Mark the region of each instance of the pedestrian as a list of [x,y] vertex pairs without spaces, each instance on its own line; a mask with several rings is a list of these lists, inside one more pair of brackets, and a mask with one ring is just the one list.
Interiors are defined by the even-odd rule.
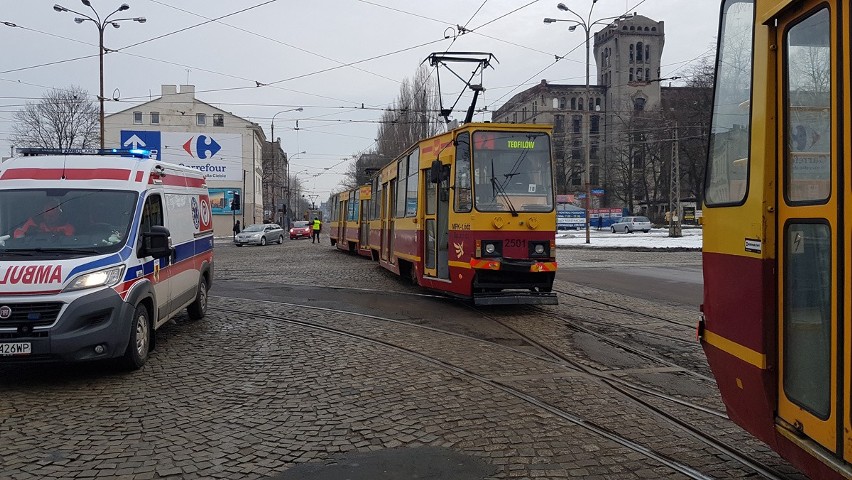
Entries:
[[320,243],[319,237],[321,229],[321,223],[317,216],[313,219],[312,232],[312,243]]
[[240,220],[237,220],[233,227],[234,237],[239,233],[241,232]]

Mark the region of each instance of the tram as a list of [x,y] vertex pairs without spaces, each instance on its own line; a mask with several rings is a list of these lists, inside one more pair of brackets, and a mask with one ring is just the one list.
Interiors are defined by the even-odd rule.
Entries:
[[703,225],[704,302],[697,332],[731,419],[763,441],[811,478],[852,478],[852,280],[852,204],[852,169],[845,160],[852,158],[852,106],[850,92],[852,45],[852,7],[847,0],[726,0],[722,2],[711,136],[704,191]]
[[556,296],[551,292],[557,266],[555,241],[556,219],[553,173],[549,126],[514,124],[469,123],[445,133],[422,140],[382,168],[367,185],[331,197],[332,209],[331,230],[332,242],[337,248],[370,257],[383,267],[425,288],[469,299],[479,305],[522,304],[557,304]]

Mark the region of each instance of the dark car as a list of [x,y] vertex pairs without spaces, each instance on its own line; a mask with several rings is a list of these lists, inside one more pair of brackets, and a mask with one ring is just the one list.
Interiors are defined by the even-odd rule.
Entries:
[[241,232],[235,236],[234,243],[238,246],[253,244],[262,246],[272,242],[283,243],[284,235],[284,231],[278,224],[252,224],[247,227]]
[[291,240],[299,238],[312,238],[312,222],[304,221],[295,221],[289,231],[290,238]]

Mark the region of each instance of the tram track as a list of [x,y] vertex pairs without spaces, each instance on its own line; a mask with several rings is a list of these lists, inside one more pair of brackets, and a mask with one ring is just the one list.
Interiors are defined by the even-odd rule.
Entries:
[[[783,479],[788,478],[770,467],[753,460],[720,441],[703,433],[697,428],[639,397],[639,393],[647,395],[718,418],[728,419],[724,413],[653,390],[646,387],[581,364],[497,319],[491,318],[542,353],[537,354],[485,339],[405,321],[374,315],[295,303],[260,301],[264,303],[282,306],[304,308],[333,313],[362,317],[384,322],[389,322],[478,342],[483,342],[527,357],[556,364],[600,381],[613,390],[735,461],[755,472],[772,479]],[[307,321],[219,307],[210,307],[223,312],[249,314],[262,317],[282,320],[310,328],[314,328],[368,341],[401,350],[455,372],[486,383],[527,402],[544,409],[574,424],[605,436],[613,435],[619,439],[611,438],[624,446],[666,465],[671,459],[618,434],[511,386],[433,356],[384,340],[377,339],[345,330],[312,323]],[[690,478],[709,478],[683,464],[672,468]],[[483,316],[489,316],[487,312],[482,312],[470,306]],[[663,360],[652,356],[657,362]]]
[[[513,332],[535,347],[545,352],[550,356],[600,380],[610,388],[637,404],[681,429],[700,441],[728,456],[743,465],[768,478],[782,479],[787,477],[771,468],[740,453],[734,448],[703,432],[699,429],[641,398],[631,390],[666,400],[670,402],[720,418],[729,420],[726,414],[708,408],[648,389],[612,376],[611,374],[596,371],[585,365],[570,358],[558,351],[541,343],[497,318],[491,317],[494,321]],[[605,337],[592,331],[587,332],[600,338]],[[633,353],[641,353],[641,351],[631,348]],[[662,359],[656,359],[665,363],[671,363]],[[701,375],[695,374],[700,378],[708,378]],[[614,342],[618,345],[624,345],[619,342]],[[707,379],[715,383],[713,378]],[[482,315],[489,315],[483,311]],[[583,331],[589,330],[581,327]],[[657,357],[649,356],[654,359]]]
[[[288,323],[310,329],[333,334],[370,343],[375,345],[393,349],[433,365],[451,373],[462,376],[481,383],[543,410],[574,425],[582,428],[657,462],[662,465],[691,479],[709,480],[711,477],[685,464],[586,419],[564,410],[536,397],[467,369],[427,354],[391,342],[344,330],[284,316],[258,313],[229,308],[212,306],[208,309],[233,314],[249,314],[254,316]],[[339,311],[343,313],[357,315],[351,312]]]

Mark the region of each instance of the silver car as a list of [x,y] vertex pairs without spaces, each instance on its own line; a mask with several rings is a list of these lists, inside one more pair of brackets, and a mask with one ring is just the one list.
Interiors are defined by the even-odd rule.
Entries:
[[641,231],[647,233],[651,230],[652,225],[648,217],[640,216],[628,216],[620,219],[619,221],[612,224],[611,229],[612,233],[621,232],[628,233],[632,233],[635,231]]
[[248,226],[234,237],[234,242],[237,246],[250,245],[265,245],[269,243],[276,242],[282,244],[285,236],[285,232],[278,224],[253,224]]

